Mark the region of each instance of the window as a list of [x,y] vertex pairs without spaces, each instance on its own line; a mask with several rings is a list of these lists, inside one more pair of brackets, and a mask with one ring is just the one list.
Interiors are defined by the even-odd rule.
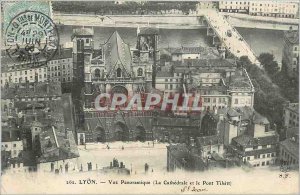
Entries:
[[262,166],[265,166],[265,162],[262,162]]
[[253,146],[254,151],[256,149],[258,149],[258,146]]
[[16,147],[16,144],[13,144],[13,147]]
[[142,68],[138,68],[137,73],[138,76],[142,76],[143,74],[143,69]]
[[89,39],[86,39],[86,43],[89,43]]
[[250,160],[250,157],[247,157],[247,160]]
[[271,156],[274,157],[275,157],[275,153],[272,153]]
[[25,75],[27,75],[27,71],[25,71]]
[[95,77],[100,77],[100,70],[99,69],[95,69]]
[[269,165],[269,161],[268,162],[267,160],[266,165]]
[[263,157],[261,158],[265,158],[265,154],[261,156]]
[[122,72],[121,68],[118,68],[117,71],[117,77],[121,77],[122,76]]

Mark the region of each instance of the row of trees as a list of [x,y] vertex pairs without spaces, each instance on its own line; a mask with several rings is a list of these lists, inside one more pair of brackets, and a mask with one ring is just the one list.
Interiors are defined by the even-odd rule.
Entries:
[[141,15],[146,14],[160,14],[165,13],[172,10],[179,10],[186,14],[190,11],[195,11],[196,7],[197,1],[192,2],[192,1],[183,2],[179,1],[172,1],[170,2],[166,1],[162,2],[148,1],[150,2],[145,1],[139,2],[131,1],[127,1],[120,4],[114,1],[83,1],[85,2],[79,1],[55,1],[52,3],[53,11],[57,11],[67,13],[91,13],[103,15],[132,14],[137,14]]
[[262,53],[258,58],[264,68],[262,69],[255,65],[251,63],[247,57],[241,57],[237,64],[246,68],[256,90],[255,97],[254,106],[255,110],[265,116],[270,120],[271,124],[276,124],[280,128],[282,127],[283,113],[283,104],[287,101],[294,102],[298,102],[299,95],[298,94],[299,90],[298,89],[299,86],[298,79],[289,78],[286,69],[284,62],[281,71],[280,70],[278,64],[274,59],[274,55],[267,53]]
[[299,86],[297,78],[290,78],[288,74],[287,75],[286,65],[284,61],[283,60],[281,71],[280,69],[277,62],[274,60],[274,56],[272,54],[268,53],[261,53],[258,59],[261,63],[266,71],[268,75],[275,84],[279,86],[281,93],[286,98],[290,101],[293,102],[298,102],[298,98],[299,98],[298,94],[298,90]]
[[239,66],[245,67],[251,79],[256,90],[254,100],[254,109],[258,112],[267,117],[272,125],[275,124],[279,127],[282,127],[283,104],[288,99],[281,95],[281,89],[277,85],[273,83],[271,79],[268,75],[266,71],[260,68],[256,65],[251,63],[246,55],[245,57],[241,57],[237,64]]

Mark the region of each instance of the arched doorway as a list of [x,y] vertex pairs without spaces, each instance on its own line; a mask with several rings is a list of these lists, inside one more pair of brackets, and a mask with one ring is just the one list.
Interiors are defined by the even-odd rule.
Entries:
[[136,135],[135,137],[136,141],[142,141],[142,142],[146,141],[146,131],[144,127],[142,126],[137,126],[136,129]]
[[115,86],[111,89],[111,93],[114,94],[114,93],[121,94],[125,94],[127,97],[128,93],[128,90],[126,89],[127,88],[121,85],[117,85]]
[[128,141],[129,139],[129,131],[127,127],[124,123],[120,122],[118,122],[115,124],[114,139],[116,141]]
[[97,142],[104,142],[106,141],[106,137],[105,130],[101,127],[97,126],[99,127],[96,127],[95,132],[95,138]]

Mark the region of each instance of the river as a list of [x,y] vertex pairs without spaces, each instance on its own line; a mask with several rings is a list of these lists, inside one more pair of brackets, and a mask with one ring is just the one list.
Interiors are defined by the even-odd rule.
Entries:
[[[266,52],[273,53],[277,61],[281,62],[282,58],[283,42],[283,31],[275,30],[252,29],[246,28],[237,28],[237,29],[258,56],[261,53]],[[160,29],[159,46],[161,48],[187,46],[210,46],[209,40],[206,35],[206,29],[202,29],[190,30],[192,29],[184,30],[164,29]],[[94,44],[96,48],[101,44],[103,44],[116,29],[127,44],[128,43],[132,47],[134,47],[136,43],[136,28],[122,28],[100,27],[94,27]],[[72,41],[71,40],[72,29],[79,27],[71,26],[65,26],[60,29],[60,40],[61,44]]]

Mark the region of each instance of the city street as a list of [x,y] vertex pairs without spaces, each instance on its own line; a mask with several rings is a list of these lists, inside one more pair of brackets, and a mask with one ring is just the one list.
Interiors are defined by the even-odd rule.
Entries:
[[[79,170],[82,163],[83,171],[87,171],[87,163],[92,161],[92,170],[96,170],[96,163],[98,169],[109,166],[111,161],[115,158],[120,162],[123,162],[130,171],[132,166],[132,174],[144,174],[144,166],[146,162],[149,166],[149,172],[157,172],[161,173],[166,172],[167,158],[167,150],[166,148],[167,144],[161,143],[155,143],[153,148],[153,141],[149,142],[149,146],[147,142],[116,142],[108,143],[110,149],[107,149],[107,143],[97,143],[87,144],[85,148],[85,146],[78,146],[80,156],[78,160],[78,166]],[[124,149],[121,149],[123,145]]]

